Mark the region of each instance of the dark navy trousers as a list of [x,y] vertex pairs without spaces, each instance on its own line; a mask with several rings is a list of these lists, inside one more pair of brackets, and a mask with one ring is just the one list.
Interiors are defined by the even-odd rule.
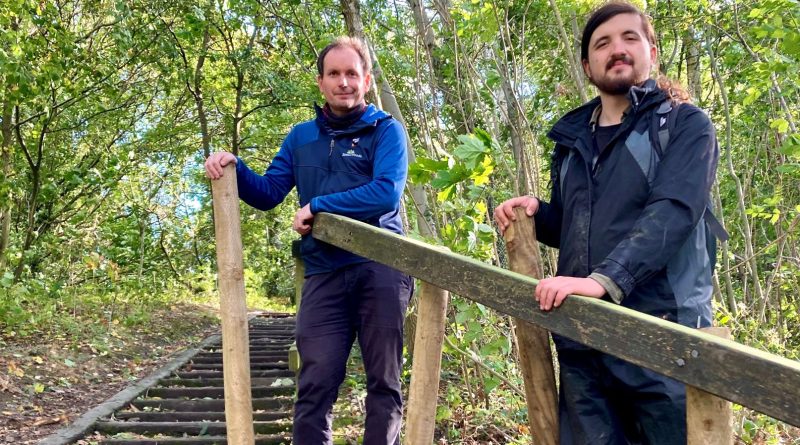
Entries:
[[685,385],[672,379],[618,358],[592,349],[571,349],[563,348],[558,351],[560,370],[559,408],[560,414],[560,445],[597,445],[608,444],[619,445],[638,444],[661,445],[686,445],[686,404]]
[[295,405],[293,445],[331,445],[332,408],[338,396],[339,387],[345,378],[346,365],[354,340],[358,339],[363,358],[367,381],[366,412],[364,445],[398,445],[402,416],[402,398],[400,382],[403,344],[403,319],[413,287],[412,277],[374,261],[347,266],[334,272],[309,276],[304,283],[296,327],[296,342],[302,364],[298,380],[298,399]]

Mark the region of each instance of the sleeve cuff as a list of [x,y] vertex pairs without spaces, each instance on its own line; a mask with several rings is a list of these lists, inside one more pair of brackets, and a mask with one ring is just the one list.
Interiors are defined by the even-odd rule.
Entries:
[[615,303],[620,304],[625,296],[623,292],[619,286],[612,280],[608,277],[604,275],[597,273],[592,273],[587,277],[594,280],[600,284],[606,291],[610,297]]

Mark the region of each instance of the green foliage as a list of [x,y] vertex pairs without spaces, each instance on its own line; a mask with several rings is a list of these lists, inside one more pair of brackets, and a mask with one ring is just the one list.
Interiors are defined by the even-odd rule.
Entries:
[[[16,0],[0,4],[0,223],[0,336],[22,336],[53,331],[89,336],[115,325],[146,325],[153,310],[184,301],[217,304],[210,186],[200,168],[207,151],[235,150],[254,171],[264,171],[293,124],[314,116],[310,104],[320,98],[314,80],[316,51],[345,30],[339,3],[311,1],[263,2],[252,0],[86,2],[40,2]],[[555,1],[565,28],[560,30],[551,2],[490,2],[478,0],[424,3],[425,23],[433,39],[420,35],[411,8],[379,0],[360,1],[363,24],[405,119],[417,160],[410,168],[409,181],[426,189],[430,214],[424,215],[438,243],[479,260],[501,265],[506,259],[491,222],[491,211],[500,201],[525,192],[547,196],[550,143],[546,135],[551,123],[581,102],[579,82],[571,74],[566,49],[574,51],[584,17],[598,2],[593,0]],[[716,127],[722,154],[718,178],[721,217],[732,236],[717,264],[722,301],[717,310],[719,324],[730,326],[739,341],[796,359],[800,350],[798,302],[800,271],[797,254],[800,213],[800,4],[794,0],[768,0],[752,3],[688,1],[641,3],[655,20],[661,68],[693,89],[697,104],[708,111]],[[509,322],[486,308],[455,298],[447,332],[456,350],[448,350],[443,373],[459,385],[444,390],[437,415],[443,439],[510,444],[531,437],[524,424],[525,406],[509,385],[485,370],[491,369],[520,385]],[[269,213],[242,207],[242,232],[248,305],[285,311],[293,291],[290,224],[297,207],[295,194]],[[745,443],[761,443],[789,434],[782,425],[741,410],[737,433]],[[412,221],[419,204],[408,199],[405,207]]]

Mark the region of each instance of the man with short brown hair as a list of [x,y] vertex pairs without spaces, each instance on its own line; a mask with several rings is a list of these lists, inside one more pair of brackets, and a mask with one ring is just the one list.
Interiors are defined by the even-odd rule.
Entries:
[[331,445],[332,408],[345,375],[346,362],[354,340],[358,338],[367,379],[366,416],[363,443],[367,445],[398,444],[402,413],[401,375],[403,340],[403,320],[413,285],[412,278],[396,270],[314,239],[311,235],[314,214],[328,212],[350,217],[399,234],[403,233],[399,209],[407,173],[406,139],[402,125],[387,114],[365,103],[364,96],[371,83],[371,64],[365,44],[345,36],[328,45],[319,55],[317,84],[326,101],[323,107],[316,107],[316,119],[296,125],[286,137],[281,148],[264,175],[255,174],[239,159],[227,152],[213,153],[205,163],[207,174],[212,180],[221,177],[223,166],[235,161],[240,198],[254,207],[267,211],[281,202],[293,187],[297,187],[300,204],[293,221],[293,229],[302,235],[301,250],[306,276],[297,317],[296,340],[302,366],[298,380],[298,397],[295,407],[293,445]]

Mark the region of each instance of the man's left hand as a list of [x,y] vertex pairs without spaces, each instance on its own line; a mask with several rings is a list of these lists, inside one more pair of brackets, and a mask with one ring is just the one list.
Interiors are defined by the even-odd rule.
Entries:
[[310,203],[309,203],[297,211],[293,221],[292,227],[295,231],[301,235],[305,235],[311,232],[311,224],[315,216],[310,212]]
[[555,307],[559,307],[569,294],[576,294],[590,297],[599,298],[606,294],[606,290],[596,281],[590,278],[580,278],[572,277],[558,276],[540,280],[536,288],[534,297],[539,303],[540,309],[544,311],[549,311]]

